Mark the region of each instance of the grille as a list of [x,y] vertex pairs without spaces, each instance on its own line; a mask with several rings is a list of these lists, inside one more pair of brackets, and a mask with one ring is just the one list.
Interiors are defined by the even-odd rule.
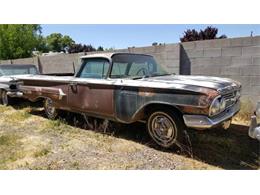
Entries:
[[233,92],[222,95],[223,98],[224,96],[226,103],[226,108],[231,106],[235,103],[236,103],[237,100],[236,95],[237,91],[233,91]]

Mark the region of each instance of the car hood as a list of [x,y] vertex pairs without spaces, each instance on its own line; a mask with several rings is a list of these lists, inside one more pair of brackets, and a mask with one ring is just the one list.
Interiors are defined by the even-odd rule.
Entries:
[[191,90],[193,89],[196,91],[198,91],[194,89],[203,88],[207,88],[219,91],[220,92],[228,90],[237,89],[241,87],[240,83],[231,79],[225,78],[206,76],[193,76],[173,75],[169,75],[165,76],[161,76],[145,78],[144,80],[148,82],[155,83],[163,83],[168,84],[174,86],[174,85],[183,87],[183,89],[187,89]]
[[0,82],[3,82],[1,83],[6,82],[15,81],[16,79],[10,76],[0,76]]

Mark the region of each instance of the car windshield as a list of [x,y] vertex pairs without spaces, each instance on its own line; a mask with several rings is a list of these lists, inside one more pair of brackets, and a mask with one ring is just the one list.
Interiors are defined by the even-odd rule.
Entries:
[[0,66],[0,76],[7,76],[14,75],[31,74],[37,74],[37,69],[35,67],[31,66],[16,66],[8,65],[6,66]]
[[159,65],[156,62],[153,57],[148,55],[128,54],[117,54],[112,57],[112,59],[113,63],[110,77],[113,78],[126,78],[137,79],[145,77],[158,76],[165,75],[170,73],[165,70]]

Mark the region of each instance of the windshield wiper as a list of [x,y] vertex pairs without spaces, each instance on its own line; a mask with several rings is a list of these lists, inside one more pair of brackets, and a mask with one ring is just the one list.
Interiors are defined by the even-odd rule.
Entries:
[[141,79],[146,78],[150,77],[148,76],[150,75],[143,75],[145,76],[132,77],[133,80]]
[[136,77],[132,77],[133,80],[141,79],[146,78],[159,76],[174,75],[176,74],[174,73],[152,73],[152,74],[141,76]]

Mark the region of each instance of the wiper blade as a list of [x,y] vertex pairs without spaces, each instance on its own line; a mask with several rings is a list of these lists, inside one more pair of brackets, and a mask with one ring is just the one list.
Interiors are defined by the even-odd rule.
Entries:
[[133,77],[131,78],[134,80],[146,78],[150,77],[148,76],[150,75],[143,75],[145,76]]
[[161,73],[163,74],[159,73],[154,73],[148,76],[152,77],[159,76],[174,75],[171,73]]

